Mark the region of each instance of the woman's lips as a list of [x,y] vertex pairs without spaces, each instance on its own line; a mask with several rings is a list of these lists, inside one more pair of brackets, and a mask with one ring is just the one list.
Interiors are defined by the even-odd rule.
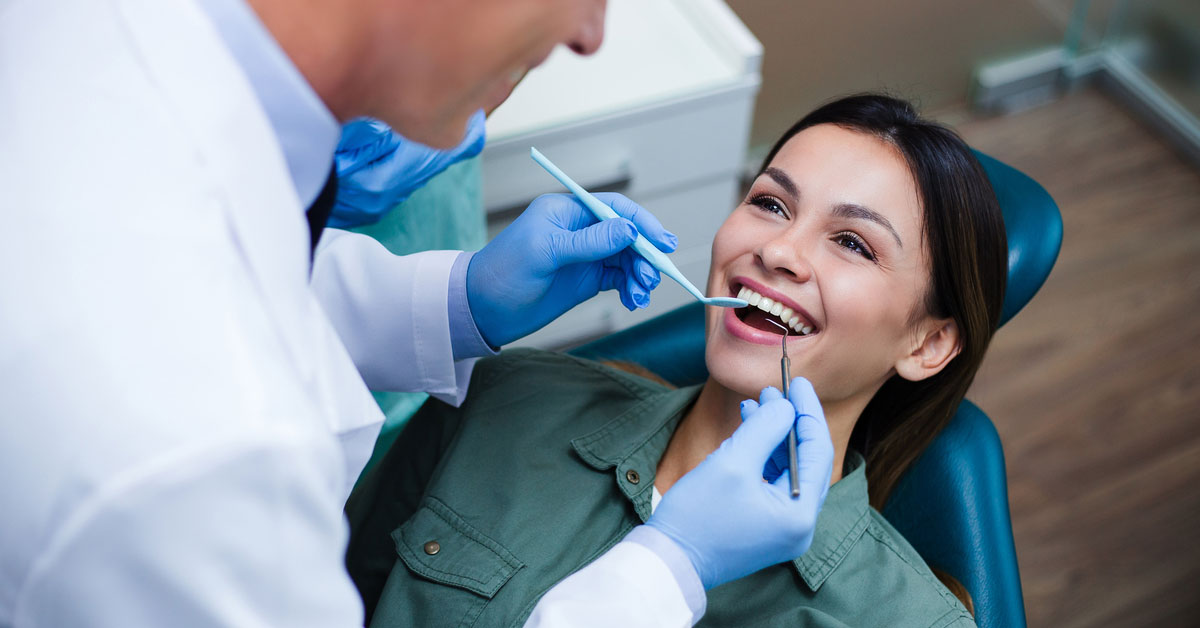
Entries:
[[[739,339],[756,344],[779,346],[782,334],[756,329],[738,318],[736,308],[723,308],[723,325],[730,334]],[[809,339],[816,333],[807,336],[789,335],[787,342],[791,344]]]

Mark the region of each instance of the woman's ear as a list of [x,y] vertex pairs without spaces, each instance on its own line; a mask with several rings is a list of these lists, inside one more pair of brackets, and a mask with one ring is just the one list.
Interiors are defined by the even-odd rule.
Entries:
[[958,328],[953,318],[941,320],[929,320],[922,328],[922,335],[917,337],[919,343],[910,354],[903,357],[896,365],[896,371],[902,378],[912,381],[924,380],[940,372],[961,351],[961,341]]

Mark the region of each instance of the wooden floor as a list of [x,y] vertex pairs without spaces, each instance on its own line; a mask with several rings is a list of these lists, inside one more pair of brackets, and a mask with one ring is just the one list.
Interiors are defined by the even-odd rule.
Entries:
[[998,334],[969,397],[992,416],[1005,445],[1013,522],[1029,623],[1034,627],[1155,626],[1200,626],[1200,304],[1200,173],[1173,153],[1165,143],[1097,91],[1084,91],[1037,109],[1008,117],[968,121],[956,126],[970,144],[1018,168],[1042,183],[1061,206],[1065,228],[1064,245],[1054,272],[1033,302]]

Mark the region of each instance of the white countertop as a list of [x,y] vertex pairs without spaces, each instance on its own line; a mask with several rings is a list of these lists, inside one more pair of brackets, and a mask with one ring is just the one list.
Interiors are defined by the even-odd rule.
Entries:
[[[726,23],[727,6],[705,0],[609,0],[604,43],[595,55],[582,58],[560,45],[543,65],[531,71],[506,102],[489,117],[487,124],[489,143],[579,121],[593,119],[723,86],[742,77],[748,70],[756,72],[761,47],[748,68],[744,52],[759,45],[735,18]],[[714,22],[723,32],[713,35]]]

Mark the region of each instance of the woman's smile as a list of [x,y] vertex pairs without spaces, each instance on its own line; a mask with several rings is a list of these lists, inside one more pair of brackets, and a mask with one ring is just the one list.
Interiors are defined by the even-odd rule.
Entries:
[[806,309],[789,296],[758,281],[739,275],[733,279],[730,291],[739,298],[747,300],[750,305],[743,308],[725,308],[723,315],[724,327],[736,338],[757,344],[779,345],[781,335],[787,334],[789,344],[808,339],[820,332],[820,327]]

